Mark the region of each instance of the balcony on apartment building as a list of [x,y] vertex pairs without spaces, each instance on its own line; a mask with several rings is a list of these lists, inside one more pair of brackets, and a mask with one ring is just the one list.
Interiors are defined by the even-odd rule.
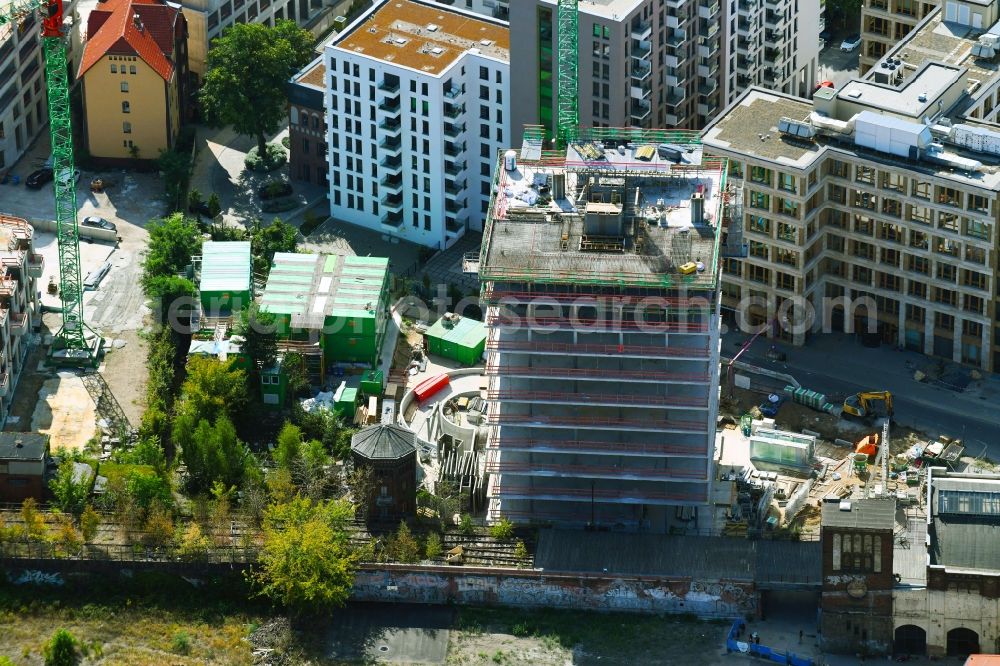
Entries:
[[464,135],[467,127],[463,124],[448,122],[444,126],[444,135],[451,138],[457,138]]
[[385,92],[394,94],[399,92],[400,88],[400,80],[396,77],[392,77],[391,79],[387,78],[378,84],[378,90]]
[[457,99],[464,93],[464,88],[460,86],[454,86],[454,85],[445,89],[443,95],[447,104],[455,104]]
[[401,191],[403,184],[403,179],[401,173],[387,175],[378,182],[381,189],[393,191]]
[[[665,43],[668,48],[673,49],[677,49],[684,45],[687,40],[687,35],[685,30],[680,30],[676,29],[668,32],[666,36]],[[684,54],[675,54],[678,58]]]
[[711,0],[701,0],[698,5],[698,14],[700,18],[711,21],[718,17],[720,10],[720,3],[716,0],[714,2]]
[[462,233],[467,228],[464,220],[449,216],[446,216],[445,221],[445,230],[448,235],[457,235]]
[[389,117],[377,125],[380,130],[390,135],[400,135],[402,123],[398,117]]
[[457,103],[446,100],[444,105],[443,114],[445,118],[454,120],[462,116],[465,112],[465,108],[464,104]]
[[379,166],[389,171],[397,172],[401,170],[402,166],[402,158],[398,155],[393,156],[388,156],[379,162]]
[[640,122],[651,116],[651,102],[647,99],[637,100],[633,99],[631,107],[631,116],[634,121]]
[[446,157],[453,158],[461,156],[465,151],[466,147],[464,143],[458,143],[450,141],[446,141],[444,145],[444,153]]
[[641,21],[634,24],[630,33],[632,38],[639,41],[648,41],[652,34],[652,23],[648,21],[644,22]]
[[403,204],[403,197],[401,193],[391,194],[393,193],[388,193],[381,198],[381,205],[385,208],[391,211],[398,211],[402,210]]
[[397,228],[401,226],[403,222],[403,215],[402,211],[395,211],[386,213],[381,216],[381,223],[388,226],[397,227]]
[[784,24],[785,16],[783,12],[776,12],[769,9],[765,13],[764,22],[766,28],[776,29],[780,27]]
[[643,100],[648,99],[651,95],[652,90],[650,85],[644,85],[636,86],[630,86],[630,96],[635,100]]
[[387,97],[378,105],[378,109],[383,112],[387,113],[391,115],[395,115],[399,113],[401,108],[399,95],[394,97]]
[[634,60],[643,61],[648,61],[652,50],[652,43],[648,40],[634,40],[631,49],[631,56]]
[[665,19],[666,28],[675,29],[681,28],[685,24],[688,19],[686,14],[675,12],[667,12]]
[[454,183],[447,180],[444,187],[445,196],[448,198],[458,198],[466,189],[466,185],[464,180]]
[[670,91],[665,101],[667,108],[676,108],[684,102],[686,98],[686,88],[682,86],[677,86],[670,89]]
[[378,144],[381,152],[392,154],[398,154],[401,150],[402,144],[399,136],[389,136]]
[[640,83],[645,81],[651,77],[652,65],[649,61],[644,61],[640,60],[635,62],[630,69],[633,82],[633,84],[637,82]]

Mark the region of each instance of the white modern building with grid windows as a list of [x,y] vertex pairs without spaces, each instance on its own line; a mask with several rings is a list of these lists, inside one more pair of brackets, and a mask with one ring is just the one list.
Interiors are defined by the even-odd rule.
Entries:
[[396,0],[377,4],[331,41],[324,50],[330,211],[333,218],[432,248],[448,248],[469,229],[481,231],[490,199],[493,170],[499,150],[509,142],[509,29],[504,21],[419,0]]

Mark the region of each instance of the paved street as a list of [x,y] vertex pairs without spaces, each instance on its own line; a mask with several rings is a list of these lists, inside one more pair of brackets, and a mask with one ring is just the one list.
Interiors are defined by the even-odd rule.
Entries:
[[[795,377],[803,387],[823,393],[843,396],[864,390],[888,390],[894,395],[895,421],[924,432],[933,438],[942,435],[963,438],[970,456],[979,456],[985,447],[991,460],[1000,461],[1000,440],[996,435],[1000,427],[1000,377],[992,374],[971,383],[964,391],[959,392],[913,380],[914,371],[934,364],[938,360],[908,351],[898,351],[887,346],[873,349],[863,347],[854,337],[843,334],[815,335],[804,347],[776,344],[787,356],[787,363],[777,363],[766,359],[766,352],[773,342],[762,337],[741,357],[741,361],[787,373]],[[749,336],[741,333],[729,333],[723,337],[722,356],[731,357]]]
[[819,66],[817,76],[817,82],[827,80],[832,81],[838,89],[853,77],[857,76],[860,48],[848,53],[842,52],[839,47],[842,39],[838,38],[831,40],[821,52],[819,56]]

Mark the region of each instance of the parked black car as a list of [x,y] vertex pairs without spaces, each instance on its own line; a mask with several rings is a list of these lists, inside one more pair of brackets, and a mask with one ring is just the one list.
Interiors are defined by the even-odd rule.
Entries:
[[271,181],[258,187],[257,192],[260,199],[265,200],[278,198],[290,195],[294,189],[289,183],[281,181]]
[[54,173],[52,168],[41,168],[31,173],[27,178],[25,182],[26,187],[33,189],[39,189],[45,184],[52,181],[54,178]]

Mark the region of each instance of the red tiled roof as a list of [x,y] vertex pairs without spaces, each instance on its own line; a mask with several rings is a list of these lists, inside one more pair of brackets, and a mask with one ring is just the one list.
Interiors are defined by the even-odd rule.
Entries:
[[[170,58],[173,54],[174,32],[178,25],[179,10],[165,4],[160,0],[109,0],[100,4],[92,11],[88,20],[88,34],[78,74],[79,79],[105,55],[135,55],[139,57],[158,73],[165,80],[169,80],[175,67]],[[139,21],[135,20],[134,15],[139,15]]]

